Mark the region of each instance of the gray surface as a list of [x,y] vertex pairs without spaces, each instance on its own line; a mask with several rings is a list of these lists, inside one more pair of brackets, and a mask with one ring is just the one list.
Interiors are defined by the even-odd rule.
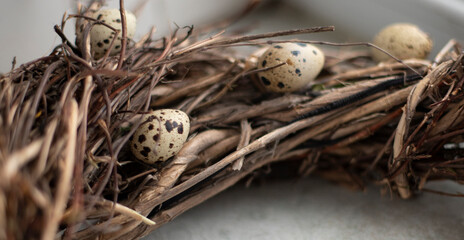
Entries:
[[[304,179],[298,182],[290,181],[268,182],[261,186],[246,188],[242,185],[233,187],[178,217],[174,221],[163,226],[144,239],[146,240],[189,239],[295,239],[379,239],[428,239],[459,240],[464,239],[464,199],[448,197],[432,194],[423,194],[412,200],[403,200],[380,195],[378,187],[371,187],[365,192],[354,192],[321,180],[311,179]],[[440,182],[427,185],[428,187],[450,192],[464,191],[464,187],[450,182]]]

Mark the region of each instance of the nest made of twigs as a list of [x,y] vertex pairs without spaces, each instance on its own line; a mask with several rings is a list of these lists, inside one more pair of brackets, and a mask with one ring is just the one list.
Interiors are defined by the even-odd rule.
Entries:
[[[336,51],[324,49],[327,59],[323,72],[314,85],[297,93],[279,94],[262,91],[251,82],[256,69],[248,68],[247,59],[227,47],[243,45],[263,46],[270,37],[333,30],[330,26],[255,35],[226,36],[222,33],[203,38],[189,31],[177,31],[168,38],[153,40],[150,33],[137,42],[133,42],[118,56],[107,56],[100,60],[92,60],[88,46],[75,47],[66,40],[59,27],[55,28],[64,41],[50,55],[22,65],[0,78],[0,161],[2,165],[0,176],[0,238],[41,238],[68,237],[82,239],[138,238],[147,234],[178,215],[231,186],[256,170],[275,162],[297,163],[297,174],[304,176],[312,174],[358,189],[370,183],[381,185],[405,198],[424,190],[424,184],[429,180],[448,179],[459,182],[463,179],[461,143],[464,123],[462,50],[459,44],[452,39],[432,61],[414,59],[377,65],[371,59],[365,48],[344,47]],[[141,113],[160,108],[178,108],[189,114],[192,126],[189,139],[180,152],[168,161],[150,167],[136,160],[126,144],[138,125]],[[411,69],[424,74],[424,78],[415,84],[387,89],[338,109],[290,123],[300,115],[334,101],[364,90],[400,74],[411,74]],[[336,44],[308,41],[314,43],[347,46],[356,44]]]

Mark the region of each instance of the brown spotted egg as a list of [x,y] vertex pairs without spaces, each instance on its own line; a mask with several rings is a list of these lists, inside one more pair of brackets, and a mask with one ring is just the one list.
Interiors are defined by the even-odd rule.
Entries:
[[[388,26],[381,30],[375,37],[373,41],[374,44],[396,57],[400,59],[418,58],[423,59],[427,57],[433,47],[433,43],[429,36],[417,26],[409,23],[397,23]],[[391,57],[384,53],[376,49],[371,49],[373,59],[379,62],[384,61],[394,61]]]
[[290,92],[300,90],[314,80],[323,68],[325,58],[323,52],[318,48],[312,45],[303,43],[279,43],[271,46],[258,60],[258,69],[261,69],[276,66],[279,64],[284,63],[284,65],[267,70],[258,73],[259,79],[266,89],[276,92]]
[[142,123],[132,137],[130,149],[137,159],[149,164],[152,164],[159,161],[165,161],[179,152],[186,140],[188,136],[190,128],[190,123],[188,115],[182,111],[175,109],[160,109],[145,115]]
[[[94,59],[98,59],[104,56],[107,51],[110,51],[110,55],[114,55],[120,52],[121,48],[122,26],[120,13],[120,9],[104,9],[98,11],[94,13],[92,17],[105,23],[118,30],[121,30],[117,36],[115,32],[111,29],[101,24],[97,24],[91,29],[90,34],[90,39],[91,49],[94,55]],[[135,15],[127,11],[126,13],[127,39],[133,38],[136,30],[136,19]],[[113,45],[111,49],[110,48],[113,38],[116,38]]]

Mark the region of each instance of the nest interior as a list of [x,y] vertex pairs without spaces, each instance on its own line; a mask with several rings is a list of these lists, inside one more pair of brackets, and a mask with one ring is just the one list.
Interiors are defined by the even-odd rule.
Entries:
[[[243,46],[261,47],[270,43],[269,38],[296,34],[331,31],[333,27],[318,27],[255,35],[227,35],[221,32],[211,35],[180,29],[164,39],[152,39],[150,32],[137,42],[132,41],[119,55],[93,59],[88,45],[73,46],[62,33],[64,23],[54,28],[64,41],[49,55],[19,66],[0,78],[0,224],[0,239],[64,238],[91,239],[132,239],[144,236],[180,214],[231,186],[257,170],[274,163],[296,166],[291,173],[300,176],[315,175],[352,188],[363,189],[366,184],[377,184],[403,198],[409,198],[416,193],[427,190],[424,186],[427,181],[447,179],[461,183],[464,176],[462,138],[464,124],[462,87],[463,83],[462,48],[452,39],[432,61],[414,59],[377,64],[371,60],[367,47],[357,49],[351,45],[305,41],[294,41],[337,46],[323,49],[327,57],[323,71],[313,85],[299,92],[284,94],[265,92],[254,79],[257,70],[252,66],[256,59],[246,57],[230,47]],[[170,160],[150,166],[137,161],[126,144],[140,122],[140,116],[152,109],[179,108],[190,115],[191,123],[190,137],[180,152]],[[371,91],[375,86],[417,72],[423,76],[417,81]],[[370,93],[340,108],[308,114],[354,94]],[[80,19],[97,6],[91,6],[80,14],[71,17]],[[99,23],[87,19],[91,25]]]

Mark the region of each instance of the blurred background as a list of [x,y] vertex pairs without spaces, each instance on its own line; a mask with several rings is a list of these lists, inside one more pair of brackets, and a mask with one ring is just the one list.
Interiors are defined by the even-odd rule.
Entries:
[[[398,22],[412,22],[430,34],[435,43],[431,57],[451,38],[464,39],[464,1],[460,0],[353,0],[349,1],[337,0],[261,0],[260,7],[238,22],[234,27],[247,27],[254,33],[306,27],[333,25],[337,28],[335,32],[306,35],[299,38],[343,42],[370,41],[381,28],[391,23]],[[69,15],[76,12],[77,0],[49,0],[45,1],[29,0],[0,0],[2,4],[0,11],[0,44],[1,48],[0,61],[0,73],[9,71],[14,55],[18,65],[49,53],[60,41],[53,29],[54,24],[60,24],[62,16],[66,11]],[[238,13],[248,4],[249,0],[147,0],[145,5],[138,18],[137,33],[135,39],[147,33],[153,25],[157,28],[156,36],[160,37],[168,34],[174,25],[185,26],[193,25],[199,26],[226,18]],[[126,9],[136,9],[143,0],[126,0]],[[74,39],[73,20],[64,30],[69,39]],[[118,1],[109,0],[105,3],[110,7],[118,7]]]
[[[160,228],[145,239],[464,239],[464,199],[422,193],[418,198],[405,201],[389,195],[381,195],[378,186],[369,188],[364,192],[354,192],[321,180],[303,179],[297,181],[293,179],[254,185],[248,188],[240,184],[180,216],[175,221]],[[464,40],[464,0],[350,0],[262,0],[259,7],[231,27],[249,29],[252,34],[280,30],[332,25],[336,27],[336,32],[298,36],[299,38],[340,42],[370,41],[381,28],[393,22],[412,22],[427,32],[435,42],[431,58],[452,38]],[[0,73],[9,72],[14,56],[18,65],[48,54],[61,41],[53,31],[53,25],[60,24],[63,13],[73,14],[78,1],[70,0],[0,0],[2,5],[0,9]],[[227,18],[241,12],[250,1],[247,0],[148,0],[138,18],[136,40],[146,33],[154,25],[157,29],[156,36],[160,37],[170,33],[175,24],[182,26],[193,25],[200,26]],[[464,191],[462,186],[448,182],[439,182],[427,187],[454,193]],[[64,33],[74,41],[73,22],[69,22]],[[136,9],[142,1],[126,0],[126,9]],[[118,1],[107,1],[108,7],[118,7]]]

